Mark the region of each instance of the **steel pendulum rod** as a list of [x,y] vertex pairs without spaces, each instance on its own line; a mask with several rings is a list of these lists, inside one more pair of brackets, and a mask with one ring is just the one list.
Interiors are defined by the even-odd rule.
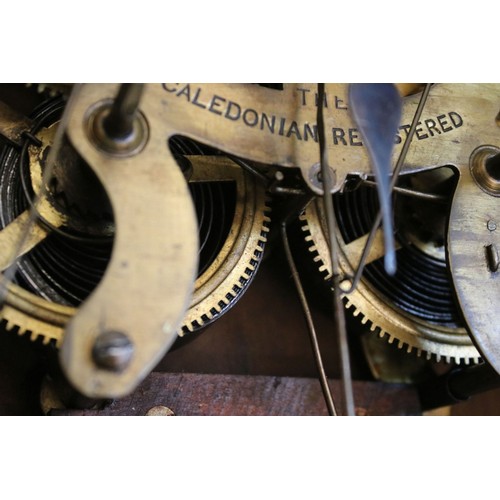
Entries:
[[0,277],[0,309],[4,304],[7,296],[9,283],[13,281],[17,268],[17,263],[23,249],[38,218],[38,207],[42,199],[47,193],[47,188],[49,180],[52,176],[53,170],[63,142],[64,134],[68,124],[76,97],[82,84],[75,84],[67,103],[54,137],[53,143],[48,155],[46,165],[43,172],[39,191],[34,201],[30,206],[28,218],[25,223],[25,227],[14,247],[10,260],[11,264]]
[[[392,194],[396,183],[400,172],[404,164],[412,139],[414,135],[424,107],[428,97],[432,84],[427,83],[421,97],[411,124],[409,131],[398,159],[393,173],[389,189]],[[357,287],[361,278],[364,268],[379,226],[382,220],[382,213],[379,209],[364,248],[350,287],[342,291],[346,294],[352,293]]]
[[337,412],[329,385],[327,377],[325,372],[321,354],[312,316],[302,284],[293,257],[288,240],[287,229],[287,219],[281,223],[281,234],[286,256],[292,275],[302,307],[308,328],[311,343],[317,367],[319,374],[319,378],[326,405],[330,416],[337,416]]
[[117,140],[129,137],[133,132],[136,115],[141,99],[144,88],[144,84],[138,83],[125,83],[120,85],[118,93],[112,104],[109,113],[103,121],[103,128],[109,137]]
[[99,107],[87,118],[91,142],[100,150],[117,157],[128,157],[138,153],[145,147],[148,139],[148,125],[146,119],[140,112],[139,107],[144,90],[146,84],[138,83],[125,83],[119,85],[116,96],[109,102]]
[[317,122],[320,153],[320,160],[323,190],[323,201],[325,210],[332,271],[334,326],[338,341],[340,354],[342,387],[344,415],[349,416],[355,416],[349,349],[346,329],[344,308],[341,297],[340,282],[340,267],[338,257],[338,246],[336,238],[337,223],[333,206],[332,192],[334,185],[331,169],[328,165],[325,132],[323,106],[325,90],[325,83],[318,83],[318,99]]

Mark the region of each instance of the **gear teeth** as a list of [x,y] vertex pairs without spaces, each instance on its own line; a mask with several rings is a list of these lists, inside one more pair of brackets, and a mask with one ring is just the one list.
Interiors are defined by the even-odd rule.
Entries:
[[15,331],[17,328],[17,332],[20,336],[21,335],[25,332],[22,332],[19,326],[5,319],[1,319],[1,325],[5,330],[7,332],[11,333]]
[[[459,358],[452,356],[443,356],[431,353],[398,339],[387,332],[363,315],[361,321],[362,325],[368,323],[371,332],[376,332],[376,335],[381,339],[387,337],[387,341],[389,344],[393,344],[395,340],[398,340],[397,348],[400,349],[405,348],[407,354],[414,354],[419,358],[424,356],[426,360],[430,361],[434,358],[437,362],[444,361],[448,364],[454,363],[458,365],[462,363],[467,365],[472,364],[478,364],[481,360],[481,358]],[[358,317],[362,312],[347,296],[344,301],[345,309],[350,310],[353,317]]]
[[28,336],[29,340],[35,342],[39,341],[44,345],[49,345],[51,344],[57,347],[62,343],[62,339],[53,335],[40,332],[36,332],[29,329],[23,327],[8,319],[2,318],[0,321],[0,325],[4,332],[8,334],[15,335],[22,337]]
[[[425,359],[429,361],[435,358],[438,362],[443,359],[448,363],[453,363],[460,364],[460,362],[467,364],[472,363],[476,364],[480,362],[481,358],[474,357],[468,358],[458,358],[450,355],[442,357],[440,354],[434,354],[419,347],[398,339],[394,336],[385,331],[378,325],[369,319],[356,304],[351,301],[348,296],[344,296],[344,302],[346,310],[350,309],[353,317],[359,317],[361,314],[361,322],[364,326],[369,322],[369,329],[373,332],[377,332],[378,337],[382,339],[386,339],[389,344],[393,344],[394,340],[398,340],[398,348],[402,350],[405,346],[407,354],[413,353],[420,357],[425,356]],[[318,264],[318,271],[322,274],[324,279],[328,279],[331,275],[328,271],[327,267],[318,250],[318,248],[311,229],[310,220],[306,210],[299,215],[300,227],[307,249],[313,256],[312,261]],[[314,221],[314,217],[310,218]]]
[[247,265],[249,266],[242,272],[242,277],[246,280],[250,279],[251,275],[255,270],[255,266],[251,265]]
[[[237,297],[247,285],[255,273],[258,265],[262,259],[263,250],[268,239],[271,221],[270,215],[271,213],[270,198],[259,194],[259,208],[256,213],[258,217],[255,222],[256,231],[259,231],[254,236],[254,246],[249,248],[251,256],[245,264],[245,269],[239,276],[239,280],[233,286],[232,290],[226,293],[225,297],[209,310],[191,320],[185,322],[177,333],[181,338],[187,333],[197,330],[209,322],[214,320],[226,309],[233,304]],[[2,324],[7,332],[15,332],[19,335],[23,335],[28,334],[31,341],[43,342],[44,345],[51,344],[59,348],[62,342],[62,337],[57,336],[53,333],[28,330],[6,319],[2,319]],[[265,199],[262,205],[262,198]]]
[[213,321],[216,317],[220,315],[225,308],[233,301],[236,295],[230,294],[226,294],[227,302],[220,301],[218,305],[213,307],[207,312],[203,314],[197,319],[183,325],[181,331],[178,332],[178,336],[183,337],[186,333],[193,332],[197,329],[203,326],[203,324]]
[[212,307],[209,311],[197,316],[192,320],[185,321],[177,335],[181,337],[187,334],[191,333],[212,321],[222,314],[225,309],[231,306],[244,289],[255,274],[256,270],[262,259],[263,250],[268,240],[268,234],[270,230],[272,209],[270,196],[266,193],[264,196],[263,207],[260,217],[261,222],[257,239],[256,246],[253,250],[252,258],[246,264],[245,270],[239,275],[239,282],[234,284],[231,292],[226,293],[225,297],[219,301],[217,305]]
[[323,273],[323,272],[327,273],[328,271],[326,266],[324,265],[323,265],[319,267],[319,271]]

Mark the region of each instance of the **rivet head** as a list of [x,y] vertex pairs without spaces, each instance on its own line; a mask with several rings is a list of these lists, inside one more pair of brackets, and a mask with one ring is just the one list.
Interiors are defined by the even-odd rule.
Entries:
[[[322,190],[323,188],[323,177],[320,163],[315,163],[309,170],[308,177],[311,184],[315,187]],[[326,171],[329,172],[331,186],[334,187],[337,181],[336,172],[331,167]]]
[[490,231],[495,231],[497,228],[497,224],[495,220],[492,219],[487,221],[487,229]]
[[492,146],[479,146],[472,154],[470,160],[470,171],[475,181],[483,191],[493,196],[500,197],[500,154],[499,149]]
[[135,114],[135,118],[132,122],[132,129],[129,135],[122,138],[114,138],[109,136],[105,129],[105,123],[112,107],[113,100],[105,100],[91,107],[87,114],[87,133],[88,137],[94,146],[98,149],[112,155],[122,157],[127,157],[135,155],[141,152],[147,143],[149,138],[149,130],[147,121],[143,114],[139,111]]
[[134,348],[132,343],[125,333],[117,331],[106,331],[98,336],[93,347],[92,354],[94,361],[100,368],[112,371],[119,372],[123,371],[129,364],[133,356]]
[[351,289],[352,285],[352,281],[350,279],[346,278],[341,281],[339,287],[340,285],[340,290],[343,292],[347,292]]

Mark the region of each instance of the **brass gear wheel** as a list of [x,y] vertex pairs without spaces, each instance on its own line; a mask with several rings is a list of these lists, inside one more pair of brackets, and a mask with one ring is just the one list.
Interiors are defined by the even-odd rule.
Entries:
[[234,305],[251,281],[262,258],[270,223],[269,212],[270,214],[269,202],[264,187],[250,174],[244,171],[229,158],[222,156],[203,157],[197,156],[197,163],[190,187],[199,179],[208,179],[212,176],[234,183],[236,196],[231,226],[223,245],[215,256],[196,280],[194,293],[180,335],[194,331],[212,322]]
[[[170,146],[175,155],[193,165],[190,182],[191,191],[199,219],[200,249],[200,267],[192,302],[179,335],[195,331],[213,321],[235,304],[253,278],[262,257],[269,227],[269,209],[264,187],[259,184],[256,179],[219,152],[205,147],[186,138],[176,137],[170,140]],[[51,253],[57,244],[52,240],[65,239],[63,235],[53,234],[21,259],[21,272],[17,274],[15,282],[9,284],[6,300],[0,316],[4,329],[22,335],[29,335],[32,340],[40,339],[45,344],[52,343],[58,346],[62,340],[65,326],[75,313],[77,306],[96,286],[105,270],[106,255],[111,251],[111,244],[97,255],[90,255],[90,263],[100,261],[100,269],[92,269],[92,276],[85,276],[78,294],[66,283],[54,285],[56,275],[70,273],[73,264],[58,269],[53,261],[58,259],[59,255]],[[7,191],[11,198],[2,202],[9,204],[12,213],[6,215],[2,205],[2,226],[6,227],[26,206],[25,193],[20,193],[20,182],[15,177],[20,158],[15,148],[6,145],[0,152],[0,183],[5,181],[3,196]],[[46,130],[56,121],[63,106],[62,99],[53,99],[35,112],[35,121],[38,125],[38,131],[29,131],[43,143],[26,145],[28,163],[32,164],[35,157],[42,158],[48,148]],[[77,260],[76,270],[83,270],[83,264]],[[58,252],[64,252],[65,248],[56,247]],[[29,180],[33,181],[33,175],[28,173]]]
[[[399,348],[438,361],[469,364],[480,362],[480,356],[463,325],[451,295],[451,284],[445,262],[420,250],[417,246],[403,238],[399,238],[398,263],[398,272],[394,279],[385,275],[382,263],[376,261],[383,253],[374,256],[372,263],[368,265],[356,290],[344,297],[344,305],[374,332],[391,343],[396,341]],[[361,187],[354,191],[335,195],[334,201],[339,227],[336,237],[339,244],[340,267],[345,279],[353,275],[368,233],[378,208],[375,190]],[[325,282],[331,277],[331,265],[326,235],[326,224],[321,200],[314,200],[300,216],[300,225],[310,258]]]

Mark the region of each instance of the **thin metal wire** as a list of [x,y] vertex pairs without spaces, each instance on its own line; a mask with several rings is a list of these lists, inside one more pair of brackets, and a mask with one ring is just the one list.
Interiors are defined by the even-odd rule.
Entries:
[[27,239],[31,229],[38,219],[38,206],[43,196],[45,196],[48,182],[52,175],[53,169],[62,144],[64,135],[72,110],[75,100],[81,88],[81,84],[76,84],[73,89],[66,106],[55,134],[53,144],[48,156],[45,168],[42,177],[40,189],[29,211],[29,216],[24,230],[14,248],[10,259],[11,263],[0,278],[0,308],[4,306],[8,291],[8,286],[12,281],[16,272],[19,255]]
[[228,157],[238,165],[249,172],[253,175],[260,179],[265,185],[267,185],[269,181],[267,177],[248,163],[240,158],[230,154],[226,154],[227,158]]
[[337,416],[337,412],[329,385],[327,377],[325,372],[316,332],[310,309],[307,300],[293,257],[290,247],[287,232],[287,222],[286,220],[281,223],[281,234],[286,256],[303,310],[307,324],[311,343],[319,375],[319,378],[326,405],[330,416]]
[[338,244],[336,237],[337,223],[333,206],[332,192],[334,185],[331,170],[328,165],[323,106],[325,92],[324,83],[319,83],[318,88],[318,100],[317,123],[320,154],[320,160],[323,188],[323,200],[327,225],[330,254],[332,266],[333,312],[334,326],[338,341],[340,356],[343,403],[344,415],[351,416],[355,415],[348,340],[345,321],[345,312],[341,297],[340,280],[340,270]]
[[[393,191],[407,154],[409,148],[431,88],[432,84],[427,83],[421,97],[410,128],[394,170],[390,186],[390,191]],[[345,294],[350,294],[356,289],[358,285],[365,267],[367,258],[371,249],[377,231],[382,219],[382,212],[379,210],[372,227],[367,240],[350,287],[342,291]]]
[[[428,193],[412,189],[399,186],[394,186],[393,189],[394,192],[399,193],[403,195],[422,199],[444,203],[448,202],[448,197],[441,195],[433,193]],[[376,182],[369,180],[361,180],[360,185],[376,188]]]

